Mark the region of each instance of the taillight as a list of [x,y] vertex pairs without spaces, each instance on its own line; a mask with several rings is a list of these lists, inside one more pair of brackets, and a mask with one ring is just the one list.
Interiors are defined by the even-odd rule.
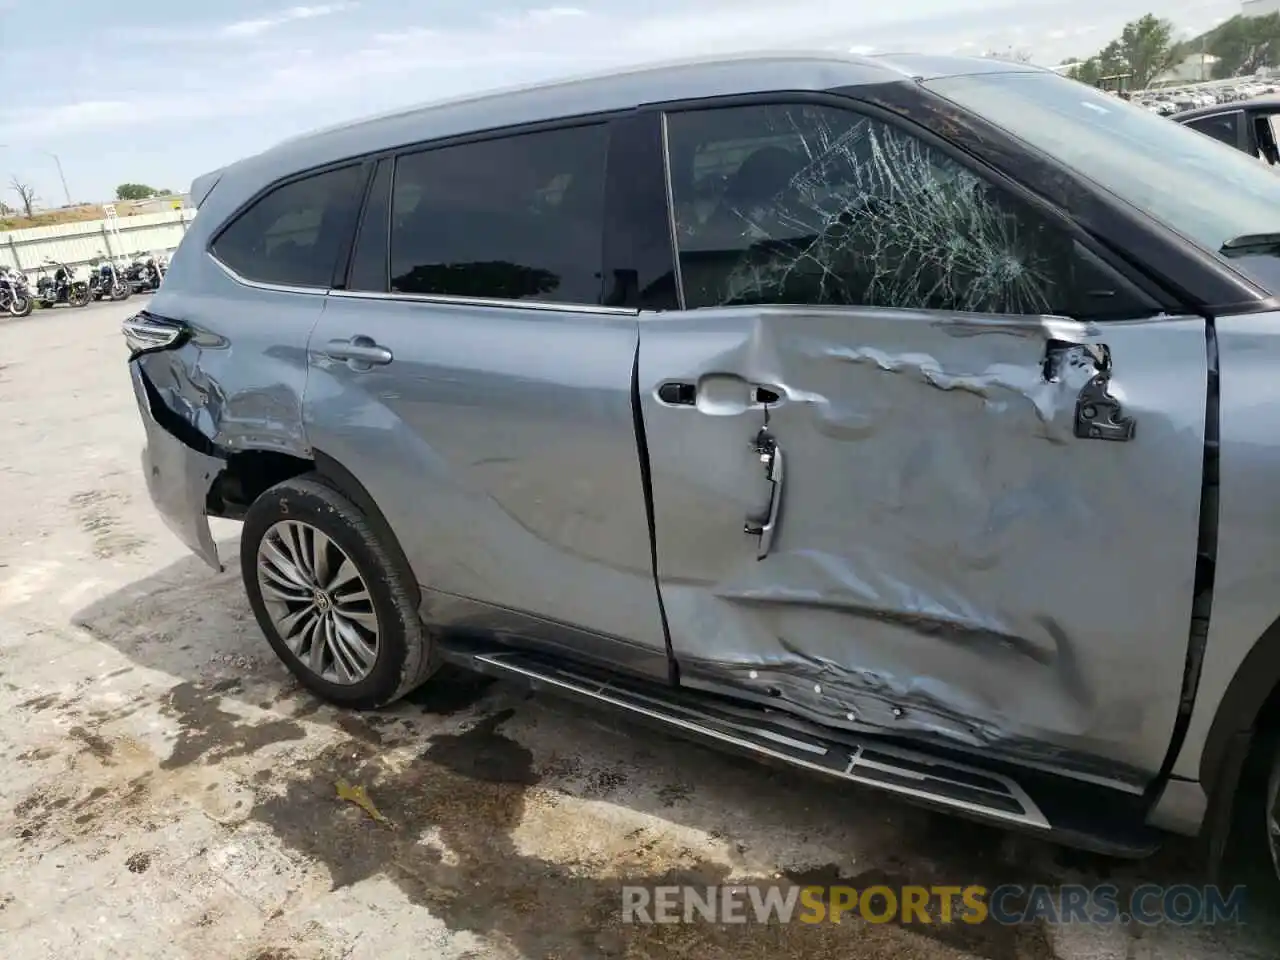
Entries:
[[143,311],[122,321],[122,332],[131,351],[131,359],[143,354],[174,348],[181,345],[188,332],[183,324],[153,315]]

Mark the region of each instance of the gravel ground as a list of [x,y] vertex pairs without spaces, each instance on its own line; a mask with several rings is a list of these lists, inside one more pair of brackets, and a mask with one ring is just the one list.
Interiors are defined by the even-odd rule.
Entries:
[[[621,884],[768,882],[963,884],[1173,881],[1193,875],[1181,844],[1139,865],[1107,861],[916,810],[867,791],[847,789],[625,728],[616,720],[451,671],[391,710],[359,716],[324,707],[296,686],[259,637],[234,568],[216,576],[184,552],[151,509],[137,463],[143,436],[127,378],[119,322],[140,299],[125,304],[47,311],[0,324],[0,767],[0,924],[6,960],[104,958],[323,960],[376,958],[783,957],[1117,960],[1275,957],[1280,942],[1252,912],[1247,927],[871,924],[851,919],[837,925],[631,925],[620,921]],[[237,527],[216,525],[224,558],[234,558]],[[365,790],[376,816],[340,794],[340,783]]]

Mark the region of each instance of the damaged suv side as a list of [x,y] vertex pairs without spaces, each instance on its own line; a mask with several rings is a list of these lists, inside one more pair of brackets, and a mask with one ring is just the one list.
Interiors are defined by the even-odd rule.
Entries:
[[1269,811],[1238,826],[1271,839],[1280,775],[1275,746],[1280,675],[1280,524],[1270,500],[1280,481],[1275,359],[1280,350],[1280,180],[1239,152],[1047,71],[987,59],[789,55],[674,64],[430,106],[297,138],[196,181],[197,216],[150,307],[125,323],[133,382],[148,436],[143,468],[158,512],[187,547],[220,569],[208,516],[241,519],[240,565],[254,616],[282,661],[318,696],[359,709],[379,708],[425,682],[443,661],[550,688],[686,736],[877,788],[940,809],[1119,855],[1145,854],[1169,831],[1225,842],[1239,786],[1258,777]]

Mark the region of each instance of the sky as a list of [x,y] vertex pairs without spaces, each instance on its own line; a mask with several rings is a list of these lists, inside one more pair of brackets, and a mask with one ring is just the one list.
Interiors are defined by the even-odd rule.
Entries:
[[856,52],[950,52],[979,54],[989,49],[1023,49],[1044,65],[1094,53],[1117,34],[1125,22],[1150,11],[1169,19],[1191,36],[1240,11],[1239,0],[1127,0],[904,0],[874,5],[861,0],[338,0],[300,5],[254,0],[202,4],[170,0],[135,0],[123,6],[79,0],[0,0],[0,200],[14,205],[13,176],[35,187],[42,207],[66,202],[59,165],[73,202],[109,201],[123,181],[185,191],[195,177],[299,133],[377,112],[486,89],[604,70],[617,65],[742,50],[823,49]]

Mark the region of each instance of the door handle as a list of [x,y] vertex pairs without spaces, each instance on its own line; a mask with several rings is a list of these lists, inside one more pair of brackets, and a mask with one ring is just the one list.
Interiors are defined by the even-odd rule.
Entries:
[[752,445],[759,454],[771,487],[769,503],[764,520],[748,519],[743,527],[746,534],[758,536],[757,560],[762,560],[769,554],[778,526],[783,496],[783,484],[785,477],[783,451],[766,427],[760,430]]
[[358,369],[367,369],[372,366],[389,364],[394,358],[391,350],[378,344],[367,336],[354,336],[348,340],[336,339],[329,341],[324,351],[326,356],[333,360],[346,361]]
[[669,381],[661,384],[658,389],[657,394],[660,401],[670,405],[680,405],[695,406],[697,401],[697,384],[686,382]]

